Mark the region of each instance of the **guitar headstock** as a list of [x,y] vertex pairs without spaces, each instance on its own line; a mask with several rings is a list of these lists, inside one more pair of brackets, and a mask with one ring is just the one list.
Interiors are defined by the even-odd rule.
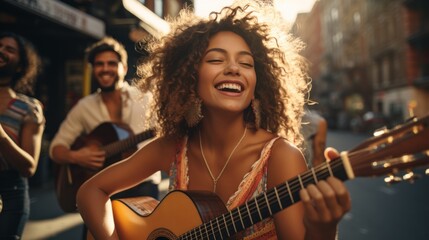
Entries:
[[395,127],[390,130],[386,129],[378,135],[367,140],[348,152],[348,157],[355,176],[378,176],[388,174],[393,174],[401,170],[408,170],[413,169],[419,166],[429,165],[429,115],[419,119],[413,118],[401,125]]

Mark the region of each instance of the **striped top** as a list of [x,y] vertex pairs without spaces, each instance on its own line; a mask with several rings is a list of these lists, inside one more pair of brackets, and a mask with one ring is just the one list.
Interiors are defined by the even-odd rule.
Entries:
[[[33,122],[39,124],[45,124],[45,119],[43,114],[43,110],[41,102],[34,98],[29,97],[25,95],[17,93],[15,98],[10,101],[7,107],[4,111],[0,113],[0,122],[2,126],[5,131],[14,142],[19,145],[21,132],[24,123],[29,122]],[[5,170],[9,169],[8,164],[0,152],[0,170]]]
[[[268,160],[270,156],[272,144],[280,137],[276,137],[269,141],[264,147],[261,152],[260,157],[252,166],[251,170],[244,176],[237,190],[229,199],[226,205],[226,207],[230,210],[245,203],[248,200],[261,194],[267,190],[267,180]],[[170,185],[169,190],[187,190],[189,181],[187,151],[187,137],[185,137],[180,145],[175,161],[172,164],[170,168]],[[270,240],[277,239],[273,218],[271,217],[258,223],[240,233],[240,239],[265,240]]]

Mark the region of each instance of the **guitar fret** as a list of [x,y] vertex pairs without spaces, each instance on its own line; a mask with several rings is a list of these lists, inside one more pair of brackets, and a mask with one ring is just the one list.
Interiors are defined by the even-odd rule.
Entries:
[[198,229],[197,227],[194,231],[194,233],[195,237],[193,238],[198,239],[198,234],[197,236],[198,231],[197,233]]
[[329,162],[327,161],[326,160],[326,165],[328,169],[330,176],[334,176]]
[[225,215],[222,215],[224,222],[227,232],[229,238],[230,235],[227,223],[226,222]]
[[268,208],[270,215],[272,215],[272,211],[267,197],[266,193],[264,193],[264,197],[265,197],[266,204]]
[[213,235],[213,238],[216,240],[216,236],[213,229],[213,223],[214,222],[210,221],[210,228],[212,232],[211,235]]
[[340,159],[342,160],[343,166],[347,175],[348,179],[354,179],[355,177],[353,170],[351,166],[349,156],[347,151],[342,151],[340,154],[341,158]]
[[304,190],[304,186],[300,175],[298,175],[299,182],[302,190],[303,188]]
[[276,186],[274,189],[276,196],[277,200],[279,203],[280,208],[283,209],[283,207],[280,199],[279,196]]
[[318,180],[315,173],[314,168],[311,168],[312,173],[313,177],[313,178],[315,181],[316,184],[318,182]]
[[295,201],[292,194],[288,181],[285,182],[287,187],[288,191],[292,204],[296,202]]
[[222,240],[223,240],[223,235],[221,230],[220,225],[218,220],[220,219],[218,218],[216,218],[216,220],[219,232]]
[[[201,231],[201,227],[202,226],[198,227],[198,239],[203,237],[203,233]],[[200,236],[201,236],[201,237],[200,238]]]
[[250,221],[253,226],[254,224],[252,217],[252,214],[250,212],[247,201],[245,204],[246,206]]
[[202,226],[198,227],[199,234],[197,235],[200,236],[201,236],[201,239],[203,235],[201,227]]
[[[188,239],[188,234],[187,232],[185,235],[180,237],[180,239],[183,239],[184,240]],[[191,231],[189,234],[192,234]]]
[[200,231],[200,227],[197,227],[195,231],[195,238],[198,239],[200,238],[200,233],[199,235]]
[[239,216],[243,229],[245,229],[245,226],[240,212],[240,208],[241,207],[237,208],[239,215]]
[[203,224],[205,232],[207,239],[209,239],[208,236],[209,236],[208,233],[206,224]]
[[237,233],[237,231],[233,217],[232,212],[231,210],[230,215],[234,229],[234,232]]
[[260,219],[261,221],[263,219],[261,214],[257,200],[257,198],[254,198],[257,209]]

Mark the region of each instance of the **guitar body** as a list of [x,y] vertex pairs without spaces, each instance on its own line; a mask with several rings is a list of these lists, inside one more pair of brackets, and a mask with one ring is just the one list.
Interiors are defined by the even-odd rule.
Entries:
[[[76,204],[75,200],[78,189],[83,183],[97,173],[98,171],[91,170],[74,164],[54,164],[55,183],[57,198],[61,208],[66,212],[76,212]],[[124,124],[120,124],[105,122],[96,127],[92,132],[85,136],[78,137],[70,148],[73,150],[77,150],[84,147],[88,147],[96,149],[99,149],[107,145],[133,136],[132,130]],[[106,157],[106,161],[103,167],[104,168],[118,161],[123,159],[136,151],[136,147],[134,145],[125,152]]]
[[[72,150],[77,150],[83,147],[88,147],[96,149],[99,149],[112,143],[125,139],[129,138],[134,135],[131,129],[125,124],[106,122],[99,125],[87,135],[78,137],[75,141],[71,147]],[[114,163],[131,155],[135,151],[137,150],[136,145],[128,148],[125,152],[121,152],[117,154],[111,155],[107,157],[103,168],[108,166]]]
[[[172,240],[207,221],[228,211],[218,196],[210,192],[194,191],[172,191],[160,202],[149,197],[125,198],[112,201],[113,210],[116,230],[121,240],[147,239],[150,240]],[[87,240],[94,239],[88,232]],[[203,239],[199,238],[195,237],[195,239]]]

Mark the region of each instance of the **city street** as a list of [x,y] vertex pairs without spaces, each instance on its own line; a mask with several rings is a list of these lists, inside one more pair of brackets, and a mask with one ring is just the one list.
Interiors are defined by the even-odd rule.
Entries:
[[[425,176],[423,170],[416,171],[424,176],[414,183],[403,182],[390,186],[384,184],[383,177],[369,178],[360,178],[346,182],[352,197],[352,209],[340,223],[339,234],[339,240],[381,240],[385,239],[394,240],[406,239],[415,240],[429,239],[429,229],[426,224],[429,212],[429,176]],[[42,239],[59,240],[80,239],[82,228],[82,220],[78,214],[63,214],[56,201],[52,183],[48,183],[41,187],[31,189],[31,219],[26,227],[23,240],[38,240]],[[327,145],[336,148],[340,151],[349,150],[370,136],[347,132],[329,131]],[[168,183],[164,181],[161,187],[164,195]]]
[[[429,176],[425,176],[422,168],[415,171],[423,176],[414,183],[402,182],[389,186],[384,183],[384,176],[372,178],[359,178],[346,182],[352,197],[352,210],[344,218],[340,224],[339,240],[382,240],[386,239],[393,240],[407,239],[414,240],[422,240],[429,239],[429,230],[427,220],[429,213]],[[340,151],[351,149],[364,140],[366,136],[352,134],[345,132],[331,132],[328,133],[327,146],[332,146],[336,148]]]

